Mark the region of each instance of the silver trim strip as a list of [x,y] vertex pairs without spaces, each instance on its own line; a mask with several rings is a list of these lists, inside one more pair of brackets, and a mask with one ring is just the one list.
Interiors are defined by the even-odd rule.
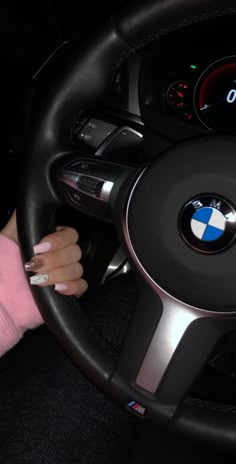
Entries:
[[104,202],[108,203],[111,192],[114,185],[114,183],[110,181],[106,181],[103,185],[101,190],[99,199]]
[[143,53],[138,52],[140,53],[134,55],[130,57],[128,64],[129,78],[128,104],[128,108],[129,112],[136,115],[140,117],[141,115],[139,100],[139,79],[140,73],[143,57]]
[[78,178],[79,176],[73,172],[65,171],[64,171],[60,174],[59,179],[59,181],[62,182],[67,185],[77,190],[77,184]]
[[[104,275],[101,281],[101,285],[111,278],[115,277],[121,274],[127,273],[131,268],[127,260],[127,258],[124,251],[122,247],[119,247],[117,251],[115,253],[109,265],[106,270]],[[120,269],[119,271],[117,270]]]
[[[111,192],[114,185],[114,182],[105,180],[106,179],[101,178],[91,175],[83,174],[79,174],[74,172],[66,171],[68,170],[63,170],[60,175],[59,177],[59,181],[88,196],[103,202],[108,203]],[[95,194],[90,193],[83,189],[79,187],[79,180],[83,178],[84,177],[89,178],[95,180],[99,182],[103,182],[103,185],[101,189],[100,195],[98,196]]]
[[128,199],[125,215],[123,221],[123,232],[129,252],[135,265],[148,283],[160,297],[163,305],[163,314],[148,348],[136,379],[137,385],[152,393],[156,391],[167,368],[184,334],[191,323],[199,318],[222,317],[229,317],[236,316],[236,312],[218,312],[197,308],[180,301],[168,293],[155,282],[142,265],[134,250],[130,237],[128,221],[130,205],[133,194],[141,178],[144,174],[147,168],[145,168],[136,180]]

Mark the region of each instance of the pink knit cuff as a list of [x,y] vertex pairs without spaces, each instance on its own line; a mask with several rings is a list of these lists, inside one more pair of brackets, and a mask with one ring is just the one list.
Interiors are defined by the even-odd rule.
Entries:
[[0,322],[0,355],[12,347],[22,336],[26,329],[34,328],[43,323],[43,321],[32,295],[25,274],[18,245],[0,233]]

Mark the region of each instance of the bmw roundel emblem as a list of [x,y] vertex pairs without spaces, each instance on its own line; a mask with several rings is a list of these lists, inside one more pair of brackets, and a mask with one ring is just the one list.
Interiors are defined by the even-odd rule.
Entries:
[[234,208],[227,200],[217,196],[206,194],[193,199],[185,205],[180,214],[180,219],[179,224],[181,236],[189,246],[202,253],[216,253],[222,251],[233,243],[236,235],[236,214]]

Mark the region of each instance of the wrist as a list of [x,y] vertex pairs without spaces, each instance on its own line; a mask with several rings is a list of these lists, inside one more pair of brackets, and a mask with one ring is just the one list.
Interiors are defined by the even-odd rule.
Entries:
[[1,234],[18,244],[18,238],[16,222],[16,212],[15,210],[10,219],[6,225],[1,231]]

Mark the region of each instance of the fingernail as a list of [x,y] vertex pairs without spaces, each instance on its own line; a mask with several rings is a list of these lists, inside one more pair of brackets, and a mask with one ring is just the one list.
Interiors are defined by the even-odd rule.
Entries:
[[49,242],[43,242],[39,244],[38,244],[35,246],[33,248],[35,254],[44,253],[50,250],[51,248],[51,243]]
[[49,275],[47,274],[38,274],[36,275],[35,275],[31,277],[30,278],[30,284],[33,285],[39,285],[45,283],[49,280]]
[[36,258],[31,260],[32,261],[26,262],[24,266],[26,271],[35,271],[43,267],[44,263],[45,262],[41,259]]
[[60,292],[65,290],[69,287],[65,284],[63,283],[57,283],[54,288],[56,291]]
[[64,228],[64,226],[57,226],[56,229],[56,231],[62,231]]

